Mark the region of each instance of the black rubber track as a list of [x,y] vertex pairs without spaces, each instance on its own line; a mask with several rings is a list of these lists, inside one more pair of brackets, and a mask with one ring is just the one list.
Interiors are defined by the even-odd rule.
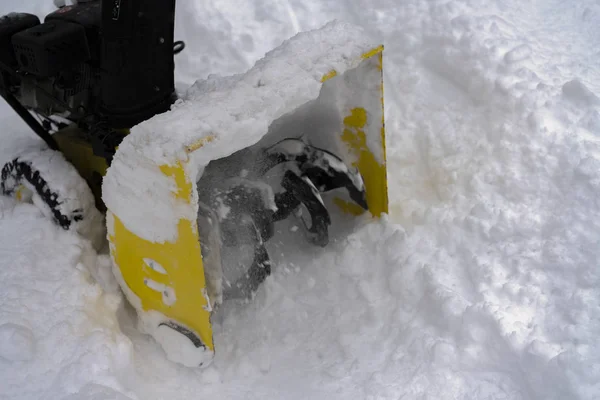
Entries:
[[[21,182],[26,181],[35,188],[36,192],[50,209],[56,222],[60,226],[66,230],[70,228],[72,223],[83,220],[83,209],[77,209],[70,211],[68,215],[63,214],[59,208],[61,204],[60,195],[51,188],[44,179],[39,171],[34,169],[29,162],[23,161],[17,158],[4,165],[1,172],[1,181],[0,186],[2,193],[9,196],[13,195],[15,190]],[[7,184],[8,179],[14,179],[16,184],[10,188]]]

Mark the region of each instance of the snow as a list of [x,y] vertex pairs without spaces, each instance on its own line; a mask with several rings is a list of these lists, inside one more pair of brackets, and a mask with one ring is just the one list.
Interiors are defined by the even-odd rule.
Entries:
[[126,388],[118,381],[134,358],[130,340],[120,332],[117,314],[123,300],[112,281],[98,283],[89,269],[110,269],[109,255],[97,255],[88,241],[53,224],[34,205],[18,204],[5,197],[0,197],[0,254],[2,261],[0,301],[0,385],[2,398],[62,398],[78,392],[83,384],[96,384],[127,394]]
[[[104,226],[104,218],[95,206],[95,200],[92,192],[79,175],[74,167],[70,165],[60,152],[40,146],[30,146],[11,156],[29,165],[33,171],[41,172],[46,185],[44,191],[49,190],[57,197],[58,203],[57,210],[71,221],[70,229],[90,241],[97,251],[105,244],[106,230]],[[32,201],[43,211],[47,218],[53,219],[54,215],[50,207],[46,205],[32,184],[24,179],[18,182],[13,178],[5,180],[5,188],[12,191],[17,189],[19,185],[24,185],[32,196]],[[78,215],[82,220],[75,220]]]
[[[242,73],[267,51],[299,31],[318,27],[334,17],[361,24],[371,33],[383,35],[387,140],[391,214],[378,223],[363,219],[341,238],[320,250],[300,241],[294,250],[276,240],[270,243],[275,260],[274,272],[250,304],[225,302],[214,317],[217,356],[210,367],[203,370],[182,367],[168,360],[155,341],[136,330],[133,312],[115,288],[107,254],[94,252],[83,239],[52,226],[37,209],[0,198],[0,399],[108,399],[260,398],[369,399],[600,399],[600,245],[599,69],[597,43],[600,9],[594,1],[442,1],[408,0],[399,8],[396,1],[272,1],[243,3],[224,1],[178,3],[178,37],[187,40],[188,48],[179,57],[178,77],[183,86],[212,73]],[[13,116],[3,119],[1,162],[34,139]],[[27,3],[28,10],[49,11],[53,5],[40,1]],[[6,1],[0,4],[2,13],[25,8],[24,4]]]
[[203,347],[196,347],[188,338],[183,335],[164,325],[159,325],[155,334],[156,339],[164,348],[168,359],[186,366],[194,368],[204,364],[210,359],[207,355],[208,351]]
[[598,105],[600,99],[584,85],[578,80],[574,79],[564,84],[562,88],[562,91],[565,97],[566,98],[582,106],[589,106]]
[[32,331],[26,327],[10,323],[7,323],[0,326],[0,357],[1,357],[9,361],[27,361],[33,358],[35,351],[35,338]]

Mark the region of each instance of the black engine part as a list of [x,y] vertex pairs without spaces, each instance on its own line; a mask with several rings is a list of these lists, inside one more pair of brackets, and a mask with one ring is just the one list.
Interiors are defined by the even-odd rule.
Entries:
[[103,25],[101,75],[101,97],[100,112],[108,118],[114,127],[131,127],[155,114],[167,111],[174,100],[174,38],[175,0],[152,1],[144,0],[130,0],[128,1],[105,1],[102,6],[102,19]]
[[[166,112],[176,99],[174,80],[174,55],[184,48],[183,42],[174,42],[175,0],[148,1],[142,0],[88,0],[60,8],[47,15],[41,24],[37,16],[25,13],[11,13],[0,18],[0,93],[33,130],[47,142],[52,149],[57,147],[50,136],[52,129],[48,122],[53,115],[66,118],[92,135],[100,131],[104,140],[111,132],[129,128],[159,113]],[[123,135],[117,133],[112,141],[118,144]]]
[[13,35],[33,27],[38,26],[40,22],[38,17],[34,15],[25,13],[10,13],[10,14],[0,17],[0,59],[5,66],[11,68],[17,68],[18,64],[16,58],[12,40]]
[[90,59],[90,53],[84,27],[80,24],[62,21],[49,21],[17,33],[12,38],[12,42],[15,52],[15,56],[21,71],[44,78],[51,77],[57,75],[66,68],[71,68]]

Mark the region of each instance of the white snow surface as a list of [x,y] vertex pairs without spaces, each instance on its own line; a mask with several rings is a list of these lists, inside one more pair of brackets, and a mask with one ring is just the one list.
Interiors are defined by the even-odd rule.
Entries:
[[[539,2],[459,0],[440,1],[406,0],[400,7],[396,0],[306,0],[239,2],[231,0],[187,1],[178,3],[178,37],[187,40],[188,48],[179,56],[178,77],[183,86],[212,73],[240,73],[266,52],[300,30],[315,28],[334,18],[349,20],[384,38],[386,121],[391,215],[377,222],[362,220],[347,237],[318,250],[300,241],[294,249],[272,242],[269,250],[277,260],[273,273],[250,304],[224,303],[215,319],[216,358],[208,370],[189,369],[168,361],[156,342],[135,330],[133,315],[109,274],[108,255],[95,253],[86,241],[50,224],[35,207],[0,199],[0,399],[178,399],[201,398],[238,399],[600,399],[600,247],[599,54],[595,46],[600,30],[600,8],[593,0]],[[36,140],[4,107],[0,162],[9,160],[14,150]],[[54,6],[48,1],[2,2],[0,12],[26,9],[44,13]]]

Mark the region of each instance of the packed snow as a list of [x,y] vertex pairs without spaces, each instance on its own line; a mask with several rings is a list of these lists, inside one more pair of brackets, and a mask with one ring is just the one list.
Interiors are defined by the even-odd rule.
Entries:
[[[600,92],[597,41],[600,30],[600,7],[592,0],[535,2],[462,0],[437,1],[307,0],[239,2],[230,0],[186,1],[178,3],[176,37],[189,45],[177,59],[180,88],[214,73],[225,75],[244,72],[265,53],[298,32],[320,27],[335,18],[356,23],[383,40],[390,214],[380,220],[359,219],[347,236],[320,250],[300,241],[293,250],[275,239],[270,250],[276,260],[274,272],[249,304],[225,302],[214,317],[216,356],[209,369],[192,369],[170,362],[154,340],[135,329],[135,317],[110,272],[110,260],[106,252],[95,252],[89,242],[52,224],[36,206],[0,199],[0,399],[187,399],[191,398],[262,399],[600,399],[600,200]],[[0,162],[37,140],[4,106]],[[3,1],[0,13],[19,10],[45,14],[55,6],[48,0]]]

